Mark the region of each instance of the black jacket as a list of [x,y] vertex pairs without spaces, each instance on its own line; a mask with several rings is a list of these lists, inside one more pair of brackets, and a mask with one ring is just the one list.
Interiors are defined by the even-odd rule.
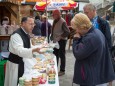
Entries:
[[98,19],[97,19],[99,26],[99,28],[104,35],[106,39],[110,50],[111,50],[112,46],[112,41],[111,36],[110,27],[109,23],[105,20],[98,16]]
[[35,21],[35,25],[33,31],[32,29],[32,33],[36,36],[41,36],[41,26],[42,22],[38,19],[36,20]]

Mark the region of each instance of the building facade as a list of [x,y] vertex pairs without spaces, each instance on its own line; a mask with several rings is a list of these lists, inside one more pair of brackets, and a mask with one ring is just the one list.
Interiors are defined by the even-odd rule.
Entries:
[[115,0],[89,0],[89,2],[94,3],[96,5],[97,9],[103,8],[109,5],[113,5],[112,4]]

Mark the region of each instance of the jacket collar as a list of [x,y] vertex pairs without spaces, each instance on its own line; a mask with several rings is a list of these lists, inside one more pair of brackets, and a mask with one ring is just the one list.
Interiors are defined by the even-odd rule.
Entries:
[[92,28],[86,33],[89,33],[93,31],[94,30],[94,26],[90,27]]
[[87,33],[82,36],[82,37],[86,36],[86,35],[94,30],[94,27],[92,26]]

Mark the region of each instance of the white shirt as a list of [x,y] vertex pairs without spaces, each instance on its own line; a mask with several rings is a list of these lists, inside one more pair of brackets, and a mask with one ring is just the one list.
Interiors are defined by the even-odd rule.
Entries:
[[32,45],[31,41],[30,40],[31,46],[31,48],[25,48],[24,49],[23,44],[24,46],[23,41],[20,35],[16,33],[12,35],[11,36],[9,44],[9,50],[10,52],[23,58],[24,64],[24,66],[25,70],[24,68],[25,71],[31,69],[36,63],[37,62],[33,57],[32,49],[37,47],[33,46]]
[[[11,35],[9,43],[9,50],[10,52],[23,58],[24,64],[24,74],[26,72],[27,74],[36,63],[37,62],[36,59],[33,58],[32,50],[33,48],[31,41],[30,40],[31,48],[24,48],[23,45],[24,45],[23,41],[21,37],[18,33],[14,33],[16,34]],[[18,74],[18,64],[13,63],[9,61],[6,63],[6,67],[5,80],[4,86],[17,86]]]
[[12,35],[11,36],[9,44],[9,50],[10,52],[19,56],[23,58],[32,58],[33,56],[32,52],[32,48],[27,49],[29,48],[25,48],[24,49],[23,44],[24,46],[23,41],[20,35],[16,33]]

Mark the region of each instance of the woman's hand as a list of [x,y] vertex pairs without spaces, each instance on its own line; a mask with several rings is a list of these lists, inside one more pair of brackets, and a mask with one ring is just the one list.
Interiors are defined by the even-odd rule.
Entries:
[[77,33],[73,36],[79,38],[81,37],[79,33]]

